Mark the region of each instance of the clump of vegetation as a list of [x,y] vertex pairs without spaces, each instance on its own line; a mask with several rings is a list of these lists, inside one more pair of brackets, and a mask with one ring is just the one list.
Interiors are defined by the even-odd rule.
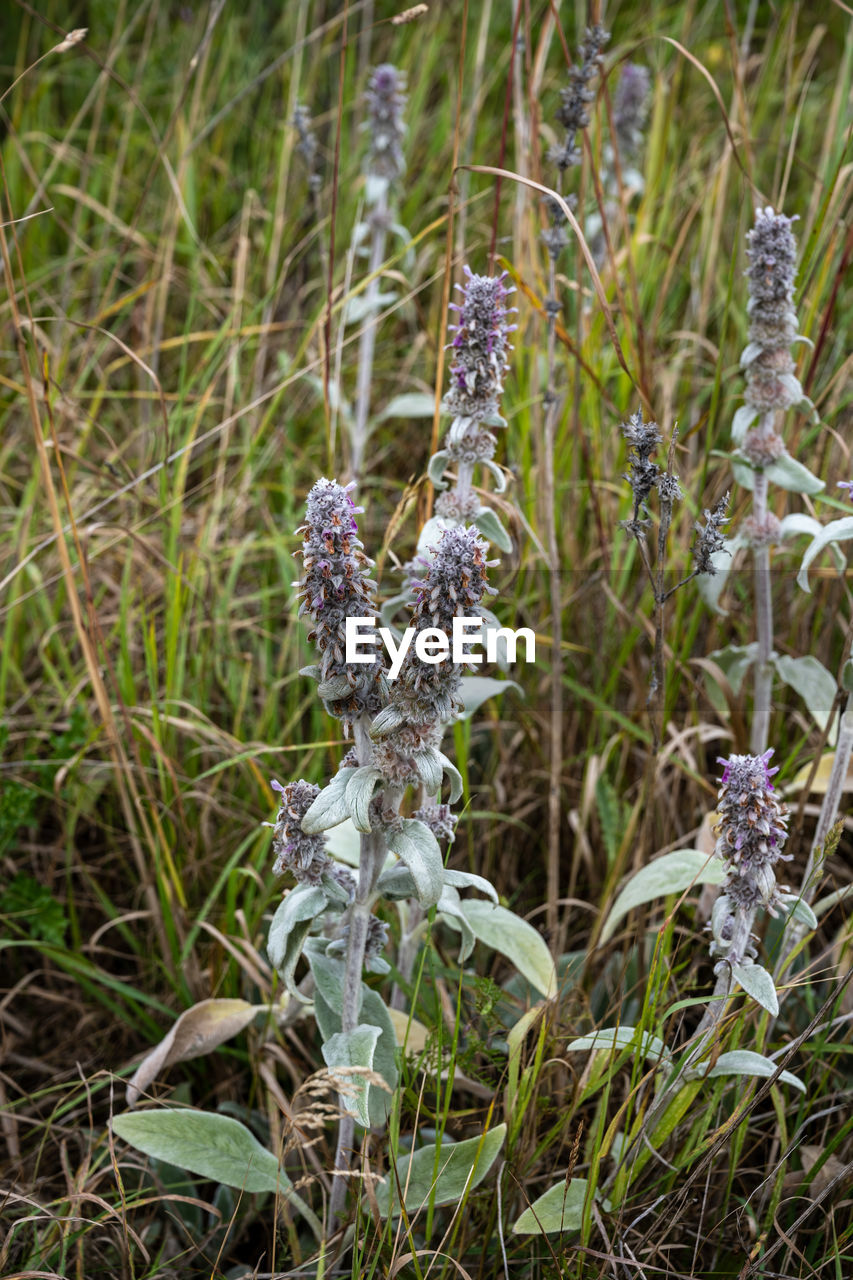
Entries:
[[155,0],[133,9],[90,4],[83,32],[54,5],[16,8],[7,25],[0,232],[7,360],[0,446],[0,821],[2,953],[3,1275],[266,1276],[839,1276],[850,1270],[849,847],[845,813],[853,731],[848,542],[849,311],[849,101],[853,48],[843,7],[737,11],[664,2],[577,15],[475,2],[458,12],[294,5],[172,9]]

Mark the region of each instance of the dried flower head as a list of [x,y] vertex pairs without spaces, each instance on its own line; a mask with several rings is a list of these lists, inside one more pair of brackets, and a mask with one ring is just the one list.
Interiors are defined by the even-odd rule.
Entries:
[[719,761],[724,767],[718,798],[717,809],[719,816],[715,854],[726,863],[727,873],[722,894],[715,905],[712,921],[713,938],[711,954],[719,959],[718,972],[724,963],[739,965],[750,961],[756,954],[752,941],[751,929],[756,910],[762,906],[774,914],[778,898],[774,867],[779,860],[791,860],[782,851],[787,835],[788,812],[778,798],[771,780],[779,769],[767,767],[774,750],[770,749],[762,755],[735,755]]
[[305,523],[296,531],[304,534],[302,551],[303,577],[296,585],[301,602],[299,615],[310,614],[315,624],[310,636],[318,649],[320,691],[328,710],[348,725],[359,716],[375,714],[385,701],[386,691],[381,657],[378,653],[373,662],[354,666],[345,662],[345,621],[350,616],[377,616],[371,598],[376,586],[366,574],[372,563],[365,555],[358,537],[355,517],[362,509],[355,506],[346,487],[322,478],[312,488],[307,498]]
[[793,299],[797,245],[792,230],[793,220],[769,207],[756,210],[755,226],[747,233],[749,265],[746,273],[749,284],[749,343],[741,358],[746,370],[747,386],[744,399],[747,405],[762,414],[789,408],[803,398],[802,388],[793,373],[794,365],[789,348],[797,336],[797,318],[793,308]]
[[402,141],[406,131],[403,121],[403,112],[406,102],[404,74],[391,64],[385,63],[376,67],[371,76],[365,96],[368,112],[366,124],[370,139],[367,170],[370,175],[393,182],[400,178],[405,169]]
[[[554,117],[566,130],[568,135],[566,146],[568,150],[573,144],[575,135],[589,125],[588,103],[594,101],[595,93],[589,86],[599,70],[602,62],[602,52],[610,38],[609,33],[600,24],[587,29],[579,50],[579,61],[569,69],[569,86],[561,91],[561,105]],[[578,161],[568,160],[561,168]]]
[[713,560],[715,554],[725,549],[725,537],[723,533],[723,525],[728,521],[727,510],[730,496],[727,491],[712,510],[704,509],[705,523],[696,522],[694,526],[695,536],[691,551],[694,569],[698,573],[716,574],[717,570]]
[[507,322],[508,314],[516,309],[505,307],[506,297],[513,289],[505,284],[507,272],[495,277],[475,275],[466,264],[464,269],[467,279],[464,285],[455,285],[463,294],[462,304],[451,303],[451,309],[458,313],[458,324],[449,326],[454,335],[451,345],[453,360],[450,370],[451,386],[444,398],[443,409],[457,417],[492,426],[504,425],[499,413],[503,374],[507,367],[506,354],[510,348],[509,335],[516,327]]
[[630,471],[625,477],[630,483],[634,497],[635,515],[644,507],[651,492],[658,484],[661,477],[666,474],[651,458],[663,439],[656,423],[643,421],[641,408],[621,426],[622,433],[628,445],[628,455]]

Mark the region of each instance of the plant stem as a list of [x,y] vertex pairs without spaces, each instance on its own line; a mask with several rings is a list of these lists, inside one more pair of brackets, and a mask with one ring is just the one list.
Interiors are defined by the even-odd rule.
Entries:
[[[349,927],[342,999],[341,1028],[343,1033],[350,1033],[358,1026],[361,1003],[362,976],[369,920],[376,893],[376,884],[389,852],[383,831],[379,830],[361,834],[359,870],[357,889],[347,917]],[[346,1198],[347,1180],[343,1173],[350,1168],[354,1137],[354,1118],[350,1115],[341,1115],[334,1167],[335,1173],[329,1205],[329,1221],[334,1224],[342,1218]],[[360,763],[367,764],[370,755],[369,718],[361,717],[354,725],[354,737]],[[398,810],[402,788],[388,788],[383,795],[387,807]]]
[[361,335],[359,347],[356,401],[351,446],[350,474],[352,480],[358,481],[361,475],[367,438],[367,430],[377,325],[376,309],[380,288],[379,272],[385,257],[388,211],[387,192],[384,187],[369,216],[372,227],[372,235],[369,265],[369,280],[366,288],[365,301],[367,311]]
[[[765,544],[753,548],[754,562],[755,604],[758,651],[755,672],[755,691],[751,743],[752,754],[761,755],[767,750],[771,706],[773,670],[771,659],[773,650],[773,620],[769,546]],[[756,530],[761,532],[766,522],[768,511],[768,482],[765,470],[758,470],[754,473],[753,516]],[[762,415],[761,430],[768,433],[773,429],[773,412]]]
[[555,506],[556,501],[554,464],[556,429],[559,400],[554,386],[556,358],[556,265],[554,255],[549,252],[548,259],[549,297],[547,357],[547,386],[545,396],[544,441],[544,495],[550,598],[551,654],[549,760],[548,791],[548,835],[546,920],[548,932],[553,944],[558,942],[559,921],[560,823],[561,816],[560,793],[563,735],[562,679],[563,675],[560,557]]

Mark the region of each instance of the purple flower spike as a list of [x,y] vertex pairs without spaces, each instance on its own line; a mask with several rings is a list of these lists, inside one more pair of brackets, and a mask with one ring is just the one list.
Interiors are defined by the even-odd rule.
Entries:
[[802,388],[794,375],[794,363],[789,349],[797,336],[797,318],[793,308],[793,300],[797,246],[792,227],[794,220],[768,207],[756,210],[755,225],[747,234],[749,265],[747,272],[749,287],[749,344],[742,358],[746,368],[747,388],[744,396],[746,405],[763,415],[792,407],[803,398]]
[[375,714],[385,701],[384,666],[378,650],[375,662],[354,666],[345,664],[345,627],[347,616],[376,616],[372,596],[375,586],[367,572],[373,563],[364,554],[353,515],[359,512],[346,488],[333,481],[322,479],[311,488],[306,505],[306,522],[296,531],[304,535],[302,551],[303,577],[297,585],[300,600],[300,616],[307,613],[312,616],[315,626],[309,637],[315,642],[319,656],[321,691],[327,709],[347,725],[363,714]]
[[779,903],[774,867],[779,860],[791,860],[781,850],[787,838],[788,813],[778,798],[771,780],[780,769],[768,766],[773,753],[772,747],[761,755],[735,755],[717,760],[723,767],[717,807],[720,820],[716,828],[717,841],[714,853],[726,863],[727,874],[722,893],[715,906],[712,921],[713,940],[710,953],[719,960],[717,971],[725,963],[733,966],[751,963],[756,953],[752,940],[751,928],[757,908],[763,907],[773,914]]

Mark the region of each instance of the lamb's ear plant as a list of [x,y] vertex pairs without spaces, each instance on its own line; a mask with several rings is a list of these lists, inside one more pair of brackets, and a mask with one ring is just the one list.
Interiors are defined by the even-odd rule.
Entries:
[[[389,629],[380,629],[393,661],[369,643],[350,657],[351,627],[377,623],[371,565],[359,538],[352,487],[320,479],[308,494],[301,551],[302,575],[296,585],[301,615],[309,617],[318,660],[300,673],[316,682],[317,693],[352,743],[331,780],[322,788],[305,780],[271,784],[281,797],[273,834],[274,870],[295,880],[275,913],[269,931],[268,956],[284,987],[279,1004],[227,1010],[231,1022],[207,1046],[212,1049],[263,1010],[280,1024],[313,1012],[321,1035],[323,1059],[340,1089],[341,1113],[326,1230],[344,1216],[357,1128],[380,1130],[386,1123],[399,1080],[394,1023],[380,992],[364,982],[364,972],[386,977],[389,928],[376,911],[383,901],[413,900],[420,914],[404,937],[400,969],[411,974],[413,949],[425,941],[429,911],[461,935],[459,964],[467,962],[478,938],[507,955],[546,999],[556,993],[555,966],[539,934],[499,903],[494,887],[480,875],[445,868],[439,838],[451,842],[456,820],[450,808],[462,795],[462,776],[440,748],[444,727],[465,710],[460,693],[471,640],[443,661],[434,660],[435,638],[455,634],[455,619],[478,620],[490,593],[488,544],[464,517],[481,515],[481,503],[470,491],[474,464],[490,461],[494,445],[486,424],[496,425],[507,336],[505,284],[469,273],[457,336],[449,405],[458,412],[448,443],[458,467],[455,501],[423,549],[412,581],[411,626],[398,645]],[[401,1212],[394,1188],[410,1182],[405,1205],[452,1200],[483,1177],[500,1150],[506,1126],[498,1125],[476,1140],[455,1144],[439,1164],[440,1143],[422,1146],[409,1165],[401,1160],[375,1189],[376,1201],[387,1215]],[[230,1149],[207,1174],[239,1187],[257,1162],[273,1177],[274,1154],[259,1154],[249,1133],[232,1120],[220,1143]],[[202,1173],[194,1146],[218,1141],[219,1116],[182,1111],[179,1140],[169,1141],[169,1160]],[[116,1117],[114,1131],[150,1154],[160,1155],[169,1122],[148,1111]],[[346,824],[359,835],[356,875],[333,856],[334,831]],[[294,1194],[282,1167],[280,1184],[316,1233],[321,1229],[312,1208]],[[173,1060],[160,1049],[151,1057],[144,1083]],[[483,893],[491,902],[461,896],[464,889]],[[440,800],[443,781],[449,781],[449,805]],[[298,980],[297,970],[304,959],[309,974]],[[183,1160],[181,1142],[195,1143]]]
[[406,170],[402,144],[405,133],[403,113],[406,102],[404,76],[395,66],[385,63],[372,72],[366,94],[367,118],[364,124],[369,140],[365,179],[365,217],[356,229],[356,247],[365,241],[368,258],[368,281],[364,294],[349,305],[346,316],[349,323],[363,322],[358,353],[356,396],[350,438],[350,475],[355,482],[361,478],[368,437],[374,357],[379,310],[394,300],[395,295],[381,292],[380,272],[385,258],[389,232],[393,230],[407,239],[407,233],[395,222],[394,209],[395,189]]

